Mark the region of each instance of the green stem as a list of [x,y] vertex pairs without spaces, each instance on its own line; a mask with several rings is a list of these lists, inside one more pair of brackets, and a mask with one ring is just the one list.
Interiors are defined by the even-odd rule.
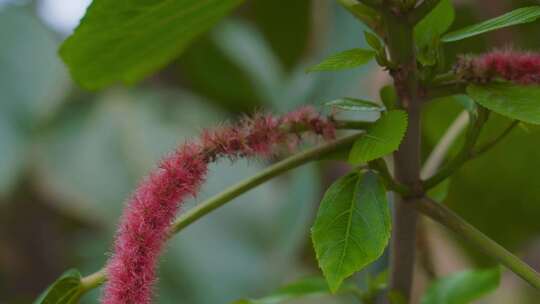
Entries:
[[413,27],[408,18],[409,14],[386,10],[383,15],[386,29],[387,44],[392,63],[396,66],[391,72],[399,99],[399,107],[408,113],[409,124],[405,136],[399,149],[394,155],[395,173],[396,179],[410,190],[411,195],[397,197],[394,206],[390,261],[390,289],[400,294],[408,301],[411,295],[415,259],[417,212],[408,206],[412,203],[413,198],[423,192],[420,180],[420,143],[421,139],[420,116],[422,100],[418,93],[419,82],[413,33]]
[[369,167],[377,171],[382,179],[383,179],[384,183],[388,190],[394,191],[394,192],[398,193],[403,196],[406,196],[410,194],[410,190],[405,186],[397,182],[392,176],[384,159],[380,158],[369,162]]
[[313,160],[316,160],[329,153],[352,144],[362,133],[358,133],[339,140],[311,149],[304,151],[277,163],[261,171],[252,177],[241,182],[215,196],[196,206],[191,209],[178,219],[173,225],[171,234],[177,233],[190,224],[207,214],[249,190],[263,183],[276,176]]
[[443,225],[457,234],[484,252],[488,256],[492,257],[534,287],[540,290],[540,274],[533,269],[528,265],[503,247],[485,235],[480,231],[460,217],[455,213],[443,205],[433,201],[430,199],[426,198],[414,205],[417,210]]
[[519,124],[519,121],[515,120],[498,136],[496,138],[473,151],[471,158],[473,158],[477,157],[486,152],[495,146],[499,143],[510,134],[513,129]]
[[489,113],[485,108],[479,108],[478,117],[471,117],[471,122],[467,133],[465,142],[461,150],[456,157],[434,175],[425,180],[423,184],[425,190],[432,188],[450,176],[467,161],[472,158],[474,151],[474,146],[481,132],[482,128],[486,121]]
[[80,293],[81,295],[92,289],[93,289],[105,282],[105,271],[106,270],[102,269],[98,271],[81,279],[81,284]]
[[422,178],[428,178],[434,175],[437,170],[443,162],[447,155],[450,149],[456,140],[469,123],[469,115],[467,111],[462,111],[454,121],[448,128],[445,133],[440,139],[426,160],[423,166],[420,174]]
[[[189,210],[177,219],[172,226],[170,233],[170,237],[179,232],[205,215],[229,202],[233,199],[278,175],[312,161],[317,160],[331,153],[349,146],[364,133],[356,133],[328,143],[303,151],[274,164],[263,170],[254,176],[243,181],[214,196]],[[82,288],[80,292],[81,295],[90,290],[97,287],[106,281],[106,273],[104,268],[96,272],[81,279]]]

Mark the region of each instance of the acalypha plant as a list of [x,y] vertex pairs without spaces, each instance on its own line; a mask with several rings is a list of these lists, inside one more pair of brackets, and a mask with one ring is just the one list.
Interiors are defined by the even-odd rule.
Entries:
[[[350,171],[339,178],[326,190],[311,231],[311,240],[325,284],[313,278],[292,283],[269,297],[255,300],[245,299],[236,303],[277,303],[283,300],[323,293],[349,293],[364,303],[409,303],[411,299],[418,218],[420,214],[427,216],[454,232],[460,238],[500,263],[500,268],[470,270],[432,282],[421,303],[467,303],[496,288],[502,269],[511,271],[535,288],[540,289],[540,275],[527,264],[492,240],[434,198],[433,191],[444,191],[445,183],[463,164],[480,156],[499,143],[519,125],[540,124],[540,54],[518,50],[515,45],[481,54],[460,54],[447,63],[445,49],[449,44],[508,26],[532,22],[540,16],[540,6],[523,7],[494,18],[449,32],[454,19],[454,9],[451,0],[336,0],[340,5],[368,28],[364,36],[369,49],[356,48],[339,52],[306,70],[310,73],[355,68],[374,60],[393,78],[393,85],[383,88],[382,103],[352,97],[340,98],[327,102],[328,112],[307,105],[289,113],[275,115],[260,111],[235,122],[203,130],[197,138],[187,141],[162,159],[140,184],[127,201],[107,263],[102,270],[84,277],[76,270],[68,270],[37,299],[35,303],[75,303],[88,291],[104,284],[100,299],[106,304],[147,304],[158,298],[156,271],[161,253],[172,236],[205,215],[240,195],[278,175],[306,163],[332,157],[350,163]],[[76,30],[62,45],[60,53],[76,81],[86,88],[99,89],[116,82],[133,83],[154,72],[174,59],[192,40],[244,1],[238,0],[180,0],[138,1],[94,0]],[[447,158],[448,147],[459,136],[448,132],[422,165],[421,150],[422,110],[424,105],[450,96],[459,96],[465,113],[463,142],[459,152]],[[233,160],[244,158],[282,158],[263,171],[189,210],[182,211],[182,201],[196,196],[208,173],[208,164],[222,158]],[[345,280],[380,258],[387,248],[389,253],[388,269],[374,277],[366,290]],[[493,114],[506,117],[508,126],[499,135],[481,142],[477,140]],[[343,120],[347,112],[371,112],[375,120]]]

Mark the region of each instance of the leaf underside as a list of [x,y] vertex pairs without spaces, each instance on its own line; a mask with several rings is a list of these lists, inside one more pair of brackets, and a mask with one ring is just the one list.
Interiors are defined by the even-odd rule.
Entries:
[[60,55],[68,66],[74,78],[83,86],[90,89],[98,89],[116,82],[133,83],[158,70],[174,59],[199,35],[214,25],[219,20],[244,0],[189,0],[167,1],[140,1],[94,0],[88,9],[86,14],[73,34],[61,46]]
[[467,88],[468,95],[475,101],[486,108],[501,115],[528,123],[535,124],[540,124],[540,87],[536,86],[521,86],[508,83],[492,83],[484,85],[469,85]]

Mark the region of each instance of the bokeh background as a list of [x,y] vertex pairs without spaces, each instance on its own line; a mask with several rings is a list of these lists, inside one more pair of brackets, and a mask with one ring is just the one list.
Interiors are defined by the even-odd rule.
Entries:
[[[251,0],[199,40],[170,65],[133,87],[116,86],[99,92],[85,91],[73,83],[57,54],[58,45],[76,26],[90,0],[47,0],[25,1],[0,0],[0,303],[30,303],[41,291],[67,268],[75,267],[88,274],[100,268],[106,260],[115,226],[125,199],[137,183],[167,151],[204,128],[257,109],[283,112],[304,104],[319,105],[336,97],[349,96],[378,100],[378,89],[390,81],[374,63],[364,68],[335,73],[305,74],[305,68],[328,55],[348,48],[365,46],[362,36],[363,27],[331,0]],[[252,191],[186,229],[170,243],[160,268],[159,303],[227,303],[237,298],[264,295],[284,283],[300,277],[318,273],[308,232],[325,186],[347,169],[337,161],[318,164],[305,166]],[[540,129],[530,126],[515,131],[501,146],[467,165],[452,179],[446,203],[480,229],[539,269],[540,261]],[[489,266],[495,263],[459,241],[432,222],[423,221],[415,294],[420,294],[431,275],[441,276],[463,268]],[[540,23],[531,23],[452,44],[447,53],[449,66],[459,53],[479,52],[495,46],[534,50],[540,47]],[[227,160],[212,167],[210,177],[201,194],[187,207],[256,172],[269,163],[264,161],[239,162],[232,168]],[[513,8],[533,4],[539,1],[478,0],[474,1],[453,1],[458,10],[453,28],[498,15]],[[461,105],[450,98],[426,106],[425,114],[424,149],[426,156],[461,110]],[[481,303],[538,303],[540,295],[511,274],[505,272],[502,285],[497,292]],[[497,133],[508,121],[496,116],[488,125],[486,136]],[[354,303],[345,297],[336,299],[317,298],[300,303]],[[96,303],[100,295],[98,290],[82,298],[84,303]],[[372,269],[383,269],[386,262],[383,257]],[[365,272],[353,278],[361,285],[365,280]]]

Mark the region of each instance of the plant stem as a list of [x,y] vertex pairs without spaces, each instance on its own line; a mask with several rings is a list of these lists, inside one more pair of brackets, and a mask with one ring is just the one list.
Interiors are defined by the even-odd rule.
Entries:
[[457,234],[481,250],[487,255],[495,259],[516,274],[535,288],[540,289],[540,274],[533,269],[528,265],[503,247],[485,235],[480,231],[460,217],[455,213],[443,205],[436,202],[428,198],[425,198],[414,205],[417,210],[443,225]]
[[[241,182],[212,197],[189,210],[177,219],[172,226],[169,237],[179,232],[205,215],[229,202],[240,195],[277,176],[285,172],[298,167],[311,161],[317,160],[331,153],[350,146],[354,141],[360,137],[364,133],[357,133],[298,153],[272,165],[253,176]],[[92,289],[97,287],[106,281],[106,272],[104,268],[98,271],[81,279],[82,287],[80,291],[81,295]]]
[[102,269],[98,271],[81,279],[81,286],[80,293],[83,294],[90,290],[95,288],[105,282],[105,271],[106,270]]
[[428,178],[424,182],[424,189],[429,189],[435,186],[450,176],[466,162],[473,157],[474,151],[474,146],[488,117],[489,112],[483,108],[479,108],[478,117],[472,117],[463,147],[456,157],[434,175]]
[[428,157],[423,166],[421,172],[421,178],[428,178],[434,175],[436,171],[443,162],[448,153],[449,150],[459,136],[466,127],[469,122],[469,115],[467,111],[462,111],[458,116],[453,122],[439,141]]
[[390,190],[400,194],[401,195],[408,195],[411,191],[405,186],[396,182],[391,175],[386,163],[384,159],[380,158],[369,162],[369,167],[379,172],[379,174],[388,190]]
[[363,133],[358,133],[341,139],[315,148],[304,151],[283,160],[261,171],[252,177],[245,180],[231,187],[200,204],[194,207],[181,216],[175,222],[171,230],[171,234],[177,233],[187,226],[200,218],[242,194],[276,176],[313,160],[316,160],[329,153],[352,144]]
[[399,99],[399,106],[408,112],[409,125],[403,141],[398,151],[394,154],[395,174],[397,180],[412,191],[410,197],[397,197],[394,209],[390,261],[390,290],[400,293],[407,301],[410,297],[412,286],[415,257],[417,214],[415,210],[407,206],[413,202],[415,197],[422,193],[422,186],[420,182],[420,114],[421,100],[418,95],[419,83],[413,35],[413,25],[409,22],[407,13],[399,14],[386,10],[383,14],[386,27],[387,43],[392,63],[398,67],[391,72]]
[[491,141],[478,148],[473,151],[471,158],[473,158],[477,157],[486,152],[495,146],[499,143],[510,134],[513,129],[519,124],[519,120],[514,120],[501,134]]

